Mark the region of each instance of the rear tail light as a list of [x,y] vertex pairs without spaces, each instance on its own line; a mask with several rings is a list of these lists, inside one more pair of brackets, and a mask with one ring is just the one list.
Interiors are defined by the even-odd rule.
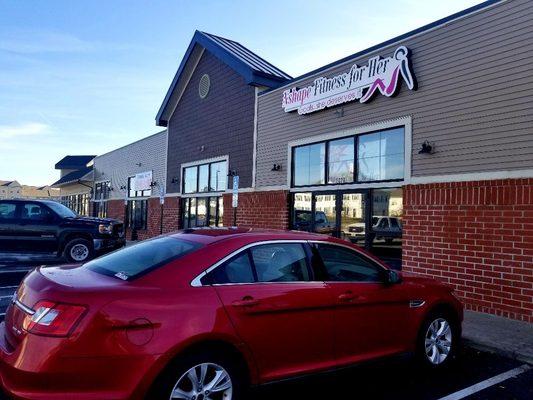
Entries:
[[35,312],[31,315],[27,315],[24,321],[23,328],[28,332],[34,334],[47,336],[64,337],[68,336],[76,325],[81,319],[86,310],[83,306],[59,303],[55,303],[50,301],[39,301],[34,307]]

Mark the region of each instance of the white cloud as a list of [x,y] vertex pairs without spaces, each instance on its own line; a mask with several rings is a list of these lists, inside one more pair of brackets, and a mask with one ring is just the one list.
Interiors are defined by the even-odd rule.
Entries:
[[23,136],[28,136],[39,135],[45,133],[49,130],[49,126],[45,124],[36,122],[29,122],[25,123],[16,125],[0,125],[0,141],[16,138]]

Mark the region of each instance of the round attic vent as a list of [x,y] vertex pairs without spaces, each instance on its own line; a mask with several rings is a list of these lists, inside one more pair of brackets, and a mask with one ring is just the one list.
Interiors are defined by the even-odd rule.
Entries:
[[209,76],[210,75],[204,74],[201,78],[199,82],[199,95],[202,99],[206,97],[208,95],[210,88],[210,80]]

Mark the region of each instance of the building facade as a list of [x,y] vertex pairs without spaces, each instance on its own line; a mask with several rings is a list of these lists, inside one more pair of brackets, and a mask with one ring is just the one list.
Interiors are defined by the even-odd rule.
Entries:
[[93,167],[92,162],[95,156],[93,155],[70,155],[65,157],[55,164],[55,169],[60,171],[60,179],[52,184],[51,187],[59,190],[60,202],[70,208],[78,214],[84,216],[91,216],[91,205],[93,178]]
[[526,0],[490,1],[338,61],[258,95],[256,166],[255,188],[239,204],[237,224],[313,230],[337,236],[361,245],[405,271],[431,276],[453,285],[468,308],[531,322],[533,318],[533,117],[533,74],[529,57],[533,50],[533,3]]
[[120,219],[125,222],[127,238],[143,239],[155,236],[173,229],[168,225],[163,231],[162,214],[165,207],[170,214],[173,200],[167,199],[161,204],[160,198],[165,195],[166,173],[167,131],[164,130],[94,158],[94,188],[92,198],[92,213],[95,217]]
[[168,127],[166,202],[171,202],[172,207],[167,208],[164,216],[166,230],[199,226],[220,226],[233,224],[232,214],[224,211],[231,208],[231,196],[225,193],[233,184],[234,177],[238,176],[240,189],[250,190],[253,184],[256,96],[258,91],[277,86],[291,77],[236,42],[210,34],[196,31],[156,118],[157,125]]

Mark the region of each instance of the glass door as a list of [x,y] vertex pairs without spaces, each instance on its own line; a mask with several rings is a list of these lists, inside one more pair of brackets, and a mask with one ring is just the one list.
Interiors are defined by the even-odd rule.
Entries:
[[337,194],[333,193],[329,193],[327,194],[316,194],[313,196],[314,226],[313,231],[317,233],[326,234],[338,237],[339,230],[337,214],[338,207],[337,200],[339,198]]
[[366,190],[361,192],[355,192],[343,193],[341,198],[340,217],[340,222],[339,226],[341,238],[356,244],[366,247],[367,243],[368,222],[366,217],[368,214],[367,208],[368,200],[367,202],[368,193]]

